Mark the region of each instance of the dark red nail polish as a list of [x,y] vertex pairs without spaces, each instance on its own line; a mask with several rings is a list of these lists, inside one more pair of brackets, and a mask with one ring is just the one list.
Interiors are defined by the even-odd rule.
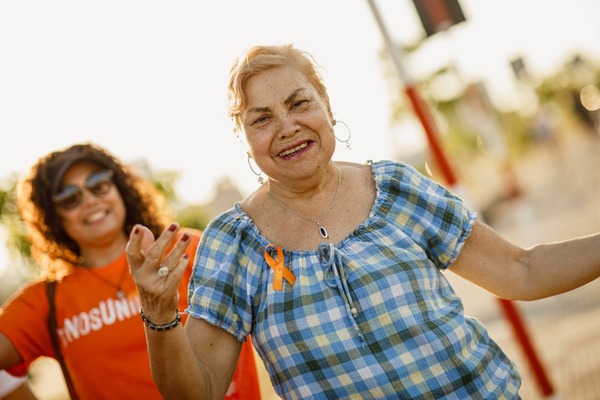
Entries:
[[176,230],[177,226],[177,225],[173,223],[173,224],[170,225],[168,229],[170,232],[174,232]]
[[187,253],[185,254],[184,254],[183,258],[187,260],[188,258],[189,260],[189,254]]
[[135,227],[133,232],[134,234],[138,234],[139,232],[139,228]]
[[190,237],[189,234],[186,233],[182,236],[181,240],[182,242],[186,242]]

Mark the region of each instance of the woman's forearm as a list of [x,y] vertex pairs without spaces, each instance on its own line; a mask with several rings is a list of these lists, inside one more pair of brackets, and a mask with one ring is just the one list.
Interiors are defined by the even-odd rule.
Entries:
[[181,325],[169,331],[154,331],[146,326],[146,335],[153,379],[164,399],[211,399],[210,388],[210,381],[205,368],[199,362],[192,350],[184,327]]
[[537,245],[527,250],[526,260],[528,269],[530,292],[524,300],[532,300],[539,299],[569,291],[592,281],[600,276],[600,234],[597,234],[567,241]]
[[199,319],[189,317],[186,322],[185,330],[181,324],[171,330],[157,331],[146,326],[146,334],[153,377],[164,399],[208,399],[221,400],[227,392],[232,380],[237,364],[242,344],[232,335],[220,328]]

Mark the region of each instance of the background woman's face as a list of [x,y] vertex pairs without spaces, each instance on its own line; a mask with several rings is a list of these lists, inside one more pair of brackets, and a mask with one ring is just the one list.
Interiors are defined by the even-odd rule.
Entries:
[[120,235],[124,235],[123,231],[126,215],[126,209],[122,198],[115,184],[113,182],[104,194],[96,195],[84,187],[90,175],[103,169],[97,163],[82,161],[76,163],[67,170],[63,177],[60,187],[71,185],[83,188],[81,201],[76,207],[66,209],[56,204],[57,212],[62,221],[66,232],[82,249],[86,247],[97,246],[114,241]]

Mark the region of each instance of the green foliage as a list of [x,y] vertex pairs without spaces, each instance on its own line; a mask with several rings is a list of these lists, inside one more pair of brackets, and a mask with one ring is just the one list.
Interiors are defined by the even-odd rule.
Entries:
[[177,222],[182,226],[203,230],[205,229],[208,223],[211,219],[205,207],[197,205],[192,205],[182,209],[177,212]]
[[174,187],[181,174],[177,171],[161,171],[152,174],[150,178],[157,190],[163,194],[167,200],[171,205],[177,203],[177,195]]
[[[486,150],[481,141],[480,123],[467,114],[458,111],[464,106],[466,92],[469,82],[461,82],[457,72],[452,65],[436,71],[429,76],[424,76],[416,79],[416,85],[422,98],[437,121],[443,147],[451,159],[463,162],[479,157],[482,151]],[[600,68],[581,56],[576,56],[566,62],[555,74],[542,78],[533,87],[533,82],[523,84],[530,85],[539,104],[554,104],[564,118],[576,119],[574,103],[581,88],[586,84],[593,84],[600,89]],[[534,134],[534,118],[522,110],[500,111],[490,103],[489,116],[497,126],[508,151],[508,157],[512,158],[520,156],[537,143]],[[391,105],[391,121],[400,121],[408,116],[414,115],[414,111],[403,92],[402,83],[394,76],[390,58],[383,52],[381,56],[383,66],[391,86],[396,85],[398,89],[398,95]],[[404,48],[409,57],[418,47]],[[450,86],[439,85],[440,81],[446,83],[451,82]],[[463,88],[457,90],[457,84]],[[447,90],[441,88],[451,87]]]
[[10,182],[8,189],[0,189],[0,222],[7,233],[7,237],[5,244],[9,254],[15,252],[26,257],[30,257],[30,246],[26,236],[26,231],[24,225],[18,216],[15,191],[16,185],[16,179],[13,178]]

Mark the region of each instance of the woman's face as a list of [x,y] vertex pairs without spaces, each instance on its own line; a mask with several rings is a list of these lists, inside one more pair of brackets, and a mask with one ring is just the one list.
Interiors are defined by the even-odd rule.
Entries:
[[247,107],[242,114],[243,126],[251,155],[263,172],[272,179],[280,181],[300,180],[312,177],[319,168],[324,168],[330,161],[335,149],[335,140],[331,114],[324,102],[304,75],[294,68],[287,67],[277,67],[250,77],[244,87],[248,100]]
[[86,187],[86,181],[92,189],[94,184],[98,185],[97,173],[104,170],[95,163],[84,161],[79,161],[69,168],[64,175],[60,185],[61,188],[72,185],[81,189],[81,199],[79,203],[72,203],[69,208],[56,204],[57,215],[61,218],[66,233],[79,245],[82,252],[87,248],[109,245],[116,240],[122,240],[124,226],[126,215],[126,209],[121,196],[115,184],[105,180],[104,187],[95,194]]

